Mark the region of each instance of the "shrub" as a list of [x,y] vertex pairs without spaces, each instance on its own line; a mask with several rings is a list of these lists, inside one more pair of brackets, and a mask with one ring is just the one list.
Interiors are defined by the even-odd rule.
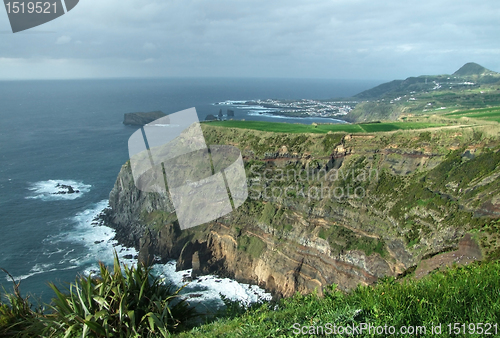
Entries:
[[49,284],[56,295],[51,306],[54,312],[47,316],[49,327],[55,334],[64,333],[67,337],[73,332],[81,332],[81,336],[108,337],[114,336],[125,337],[136,337],[169,336],[170,332],[178,328],[187,320],[196,315],[195,310],[178,295],[182,288],[176,290],[172,285],[165,285],[161,279],[152,276],[150,267],[139,264],[137,268],[124,266],[124,272],[122,272],[119,260],[115,252],[113,272],[100,262],[100,276],[78,277],[66,292],[62,292],[53,284]]
[[[20,282],[16,283],[13,277],[5,270],[1,269],[3,271],[10,277],[13,283],[13,293],[8,293],[3,288],[4,296],[0,298],[0,337],[23,336],[30,336],[44,328],[43,325],[38,319],[42,316],[43,308],[39,307],[34,310],[31,308],[33,307],[28,297],[22,297],[19,288]],[[2,302],[2,300],[6,300],[7,304]]]
[[249,236],[246,235],[238,237],[237,242],[238,246],[238,250],[240,250],[248,253],[252,258],[257,259],[267,247],[266,243],[259,238],[254,236]]

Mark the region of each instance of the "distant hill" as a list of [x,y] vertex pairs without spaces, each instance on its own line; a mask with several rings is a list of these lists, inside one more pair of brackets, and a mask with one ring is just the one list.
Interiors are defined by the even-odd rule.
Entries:
[[473,82],[478,85],[483,84],[490,84],[500,82],[500,73],[492,71],[476,63],[470,63],[466,64],[451,75],[424,75],[417,77],[410,77],[404,80],[396,80],[385,83],[355,95],[354,98],[362,100],[369,100],[380,99],[389,96],[395,97],[413,92],[420,92],[440,89],[439,84],[444,85],[441,87],[451,87],[458,88],[466,82]]
[[364,91],[354,96],[355,98],[363,100],[368,100],[381,98],[389,93],[394,94],[412,91],[417,91],[421,90],[422,85],[426,85],[426,78],[422,77],[410,77],[405,80],[394,80],[390,82],[384,83],[373,88]]
[[353,100],[359,102],[343,119],[349,122],[364,122],[382,120],[396,120],[403,114],[420,114],[427,111],[436,111],[451,107],[467,109],[491,107],[500,105],[500,73],[492,71],[476,63],[471,62],[464,65],[451,75],[446,74],[438,75],[424,75],[416,77],[410,77],[404,80],[393,80],[362,92],[354,96]]
[[470,62],[461,67],[461,68],[452,74],[454,76],[471,76],[476,75],[480,76],[489,75],[498,75],[499,73],[494,72],[476,63]]

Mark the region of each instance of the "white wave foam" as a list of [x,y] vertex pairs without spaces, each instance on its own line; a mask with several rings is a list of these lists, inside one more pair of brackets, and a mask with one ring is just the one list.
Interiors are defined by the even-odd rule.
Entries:
[[256,100],[225,100],[227,101],[217,102],[212,105],[232,105],[245,104],[247,102],[254,101]]
[[[113,239],[115,231],[109,227],[97,225],[94,219],[109,205],[107,200],[97,204],[95,208],[87,210],[78,214],[75,218],[79,224],[77,233],[71,233],[70,239],[82,243],[88,247],[90,251],[90,256],[86,259],[94,262],[98,260],[108,264],[113,263],[113,250],[117,251],[121,262],[128,266],[136,265],[137,261],[135,258],[138,253],[134,248],[127,248],[119,245],[117,241]],[[197,296],[194,298],[190,298],[190,302],[195,303],[209,302],[214,303],[218,306],[223,306],[219,293],[233,300],[238,300],[248,304],[259,301],[261,299],[270,299],[271,295],[257,286],[251,286],[247,284],[241,284],[233,280],[226,278],[219,278],[215,276],[204,276],[190,283],[184,290],[186,296],[190,297]],[[176,272],[175,260],[165,264],[155,264],[152,271],[159,276],[165,277],[179,287],[185,284],[183,281],[184,275],[190,273],[190,270]],[[85,274],[94,273],[97,271],[97,265],[93,264],[84,271]],[[123,258],[127,255],[133,259]]]
[[[90,191],[91,185],[88,185],[81,182],[70,180],[48,180],[46,181],[42,181],[31,184],[28,188],[32,193],[30,196],[26,197],[28,199],[40,199],[45,201],[58,200],[73,200],[82,196],[86,192]],[[73,193],[68,193],[69,191],[67,187],[71,187],[74,191]]]
[[266,107],[260,106],[240,105],[234,105],[233,107],[236,109],[242,110],[246,112],[246,113],[258,111],[267,112],[278,112],[281,110],[277,108]]
[[[82,244],[88,249],[88,253],[81,258],[82,263],[88,263],[100,261],[106,264],[112,264],[115,250],[123,263],[130,265],[134,265],[136,260],[133,258],[137,255],[137,251],[133,248],[127,248],[118,244],[118,241],[114,240],[115,230],[104,225],[99,225],[95,218],[108,206],[108,200],[104,200],[96,204],[94,208],[86,210],[77,214],[74,218],[77,224],[75,230],[67,234],[66,240],[70,242]],[[132,259],[123,257],[131,255]]]
[[[79,266],[71,266],[59,268],[55,267],[52,267],[55,265],[51,264],[35,264],[27,274],[18,276],[13,276],[14,280],[17,281],[21,281],[25,279],[29,278],[33,276],[45,273],[59,271],[69,270],[77,268]],[[10,277],[6,277],[6,280],[10,281]]]
[[[118,254],[121,262],[128,266],[136,265],[137,250],[124,247],[114,240],[115,230],[101,224],[95,219],[108,205],[108,200],[103,200],[91,208],[78,213],[73,217],[74,227],[71,231],[47,238],[43,242],[52,247],[43,254],[54,261],[49,263],[36,263],[27,274],[14,277],[16,281],[21,280],[40,274],[64,270],[79,269],[81,273],[87,275],[98,271],[98,260],[111,266],[114,256],[114,249]],[[271,295],[264,290],[254,285],[243,284],[227,278],[219,278],[215,276],[202,276],[188,284],[183,293],[193,305],[204,307],[217,308],[223,306],[220,294],[230,299],[240,301],[246,304],[254,303],[260,300],[271,300]],[[175,272],[176,266],[175,260],[165,264],[155,264],[152,272],[173,283],[178,287],[187,284],[183,281],[184,275],[190,275],[191,270]],[[88,249],[86,251],[75,250],[74,244],[82,245]]]
[[151,126],[158,127],[173,127],[177,128],[181,126],[180,125],[172,124],[155,124],[153,125],[147,125],[151,127]]
[[[100,261],[108,265],[113,264],[114,250],[117,252],[121,262],[129,266],[135,265],[135,258],[137,254],[136,250],[132,248],[126,248],[118,244],[117,240],[113,240],[115,234],[114,230],[106,226],[101,225],[96,221],[96,217],[108,206],[108,201],[105,200],[98,203],[93,207],[76,214],[71,220],[75,227],[68,232],[48,237],[42,241],[42,245],[46,245],[48,248],[43,254],[46,260],[52,260],[52,263],[37,263],[32,267],[28,273],[21,275],[15,277],[15,280],[23,280],[33,276],[45,273],[74,269],[78,269],[85,274],[97,271],[98,267],[97,263]],[[75,250],[76,245],[82,245],[88,250]]]
[[[219,295],[221,294],[230,299],[239,301],[247,305],[263,300],[270,300],[272,296],[261,288],[255,285],[240,283],[228,278],[220,278],[216,276],[209,275],[200,277],[196,280],[189,282],[184,290],[183,295],[188,297],[190,303],[204,303],[213,304],[217,307],[224,305]],[[191,270],[180,271],[176,271],[176,261],[171,261],[163,265],[158,264],[154,266],[153,271],[160,276],[165,278],[173,283],[178,287],[187,284],[183,280],[186,275],[190,276]]]

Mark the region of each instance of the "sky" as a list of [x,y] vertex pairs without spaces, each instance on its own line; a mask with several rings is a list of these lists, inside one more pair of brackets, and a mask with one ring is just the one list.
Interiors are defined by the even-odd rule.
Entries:
[[463,0],[203,0],[80,0],[79,4],[71,11],[57,19],[29,30],[13,34],[5,10],[0,8],[0,80],[13,79],[51,79],[141,77],[248,77],[353,79],[393,80],[422,75],[451,74],[467,62],[475,62],[500,73],[500,2],[496,0],[471,1]]

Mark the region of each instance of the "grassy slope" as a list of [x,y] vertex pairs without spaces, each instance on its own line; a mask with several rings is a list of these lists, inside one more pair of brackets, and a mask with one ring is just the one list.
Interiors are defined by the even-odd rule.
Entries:
[[[497,74],[480,76],[476,75],[459,78],[450,75],[432,76],[423,76],[416,78],[409,78],[403,81],[394,81],[374,88],[359,94],[357,98],[367,100],[360,103],[346,117],[347,121],[354,122],[381,120],[396,120],[401,116],[409,114],[417,115],[434,114],[439,114],[461,110],[487,108],[500,105],[500,76]],[[463,82],[474,83],[473,85],[458,85]]]
[[455,112],[446,114],[445,116],[455,118],[467,117],[471,118],[499,122],[500,124],[500,107],[493,107],[489,108],[485,108],[472,110]]
[[330,132],[364,133],[367,132],[379,132],[399,130],[420,129],[443,126],[445,124],[436,123],[414,122],[394,122],[380,123],[358,124],[322,124],[315,126],[311,125],[295,124],[271,122],[249,121],[216,121],[214,122],[208,122],[209,125],[214,126],[221,126],[229,128],[233,128],[250,129],[269,132],[292,133],[311,133],[324,134]]
[[[432,326],[442,322],[442,334],[438,337],[480,337],[469,332],[469,323],[498,323],[500,319],[500,262],[490,262],[464,267],[453,268],[427,276],[421,280],[406,279],[402,281],[387,279],[373,287],[367,286],[360,287],[349,294],[333,291],[321,299],[314,295],[298,295],[280,302],[277,309],[267,304],[238,315],[232,310],[233,315],[179,334],[175,337],[294,337],[294,324],[298,322],[302,326],[308,326],[304,329],[307,333],[313,327],[324,326],[329,323],[343,326],[364,323],[368,323],[374,326],[392,325],[398,330],[403,326],[426,326],[428,337]],[[454,323],[465,323],[466,335],[462,332],[458,335],[449,334],[449,323],[453,327]],[[372,335],[365,332],[358,337],[381,337],[390,335]],[[489,331],[491,336],[498,336],[493,328]]]

